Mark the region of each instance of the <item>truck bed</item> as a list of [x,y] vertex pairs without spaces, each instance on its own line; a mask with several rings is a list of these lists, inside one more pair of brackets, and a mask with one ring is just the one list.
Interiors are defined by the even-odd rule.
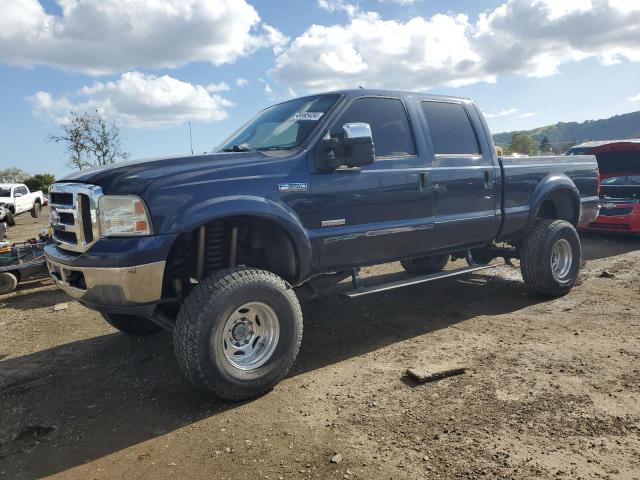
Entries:
[[502,188],[502,222],[498,240],[512,240],[526,231],[527,224],[531,221],[530,213],[531,209],[539,209],[544,195],[553,188],[564,185],[563,191],[567,192],[567,199],[575,199],[580,202],[580,224],[593,220],[597,215],[599,200],[597,186],[597,164],[595,156],[589,155],[571,156],[500,157],[498,158],[503,179]]

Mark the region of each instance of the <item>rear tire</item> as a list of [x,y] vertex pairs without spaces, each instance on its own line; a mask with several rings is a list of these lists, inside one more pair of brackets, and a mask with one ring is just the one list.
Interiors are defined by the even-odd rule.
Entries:
[[143,317],[139,316],[101,312],[101,313],[104,318],[111,326],[124,333],[141,336],[156,333],[163,329],[162,327]]
[[437,255],[410,259],[401,261],[401,264],[406,271],[415,274],[426,274],[437,273],[443,270],[449,260],[450,256],[448,253],[444,255]]
[[42,206],[41,205],[39,201],[35,201],[32,208],[30,211],[32,217],[34,218],[38,218],[40,215]]
[[7,294],[12,292],[16,289],[19,282],[18,277],[14,273],[10,272],[0,272],[0,294]]
[[573,287],[578,277],[581,263],[581,243],[576,230],[573,225],[566,221],[546,219],[537,221],[523,241],[520,256],[520,261],[523,278],[528,289],[533,292],[544,296],[557,297],[567,294]]
[[298,353],[303,331],[302,314],[297,297],[282,279],[273,273],[257,269],[241,267],[219,271],[206,278],[194,288],[181,307],[176,322],[174,333],[174,348],[179,366],[190,382],[195,386],[225,400],[238,401],[259,396],[269,391],[286,376]]

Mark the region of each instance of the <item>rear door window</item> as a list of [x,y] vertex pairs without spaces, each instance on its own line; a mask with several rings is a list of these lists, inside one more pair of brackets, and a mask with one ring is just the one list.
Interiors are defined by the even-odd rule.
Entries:
[[452,154],[480,155],[480,149],[475,131],[465,109],[461,104],[444,102],[428,101],[422,102],[422,108],[426,118],[435,153],[445,155]]
[[376,157],[387,157],[416,155],[416,150],[408,117],[402,101],[396,98],[365,97],[355,100],[347,109],[338,123],[340,129],[344,123],[362,122],[368,123],[371,128]]

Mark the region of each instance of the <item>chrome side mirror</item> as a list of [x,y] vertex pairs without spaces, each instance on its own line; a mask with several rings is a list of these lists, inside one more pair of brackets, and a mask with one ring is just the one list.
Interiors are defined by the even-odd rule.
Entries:
[[347,123],[343,125],[343,135],[342,139],[343,155],[343,164],[349,167],[360,167],[373,163],[375,158],[375,152],[371,129],[370,125],[366,123]]
[[366,123],[359,122],[357,123],[345,123],[343,126],[343,139],[367,138],[372,139],[372,134],[370,125]]

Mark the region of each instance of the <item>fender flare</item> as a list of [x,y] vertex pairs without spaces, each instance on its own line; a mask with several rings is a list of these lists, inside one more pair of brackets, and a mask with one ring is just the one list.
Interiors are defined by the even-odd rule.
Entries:
[[191,206],[178,214],[166,219],[163,230],[167,232],[185,233],[191,231],[204,224],[221,219],[236,216],[250,216],[263,218],[280,225],[290,238],[298,261],[298,271],[297,275],[299,282],[308,276],[311,267],[312,249],[309,235],[294,211],[285,205],[266,198],[249,195],[234,195],[214,198]]
[[530,203],[531,207],[527,225],[527,230],[532,228],[544,201],[554,194],[561,191],[567,193],[572,200],[573,213],[570,221],[573,225],[577,224],[580,217],[581,207],[581,196],[574,182],[566,174],[549,174],[538,184],[531,197]]

